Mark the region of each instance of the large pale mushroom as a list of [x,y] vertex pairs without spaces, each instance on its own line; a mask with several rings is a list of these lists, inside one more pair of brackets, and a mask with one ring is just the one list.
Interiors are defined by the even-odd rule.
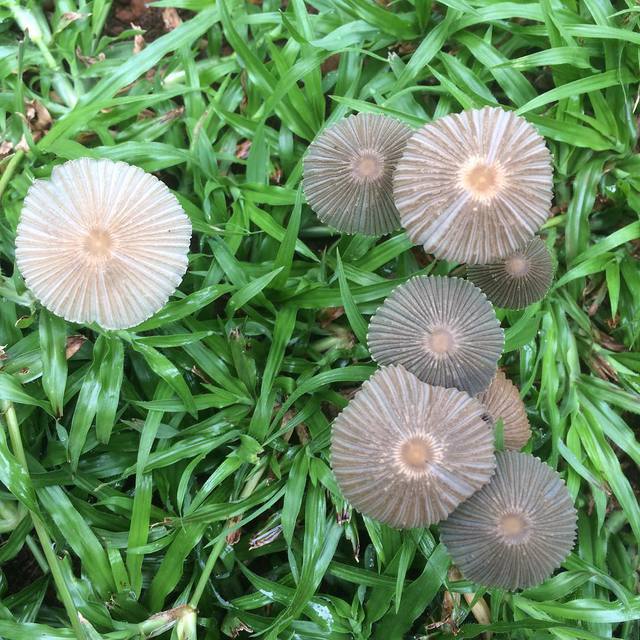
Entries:
[[529,123],[512,112],[497,108],[486,107],[443,117],[415,132],[408,142],[394,174],[394,195],[403,226],[412,240],[437,257],[461,263],[487,263],[498,260],[517,250],[530,240],[549,215],[552,196],[552,174],[551,157],[543,139]]
[[460,391],[425,384],[401,367],[382,367],[361,389],[334,422],[332,432],[331,460],[333,469],[344,495],[354,507],[366,515],[399,528],[427,526],[444,518],[463,500],[470,496],[487,482],[493,473],[495,463],[492,430],[483,419],[484,408],[479,401]]
[[106,329],[119,329],[137,325],[162,307],[179,284],[186,270],[191,231],[191,224],[177,199],[161,181],[137,167],[121,162],[83,158],[54,167],[50,180],[36,180],[28,191],[17,230],[16,245],[16,261],[28,287],[46,308],[72,322],[85,323],[95,322]]

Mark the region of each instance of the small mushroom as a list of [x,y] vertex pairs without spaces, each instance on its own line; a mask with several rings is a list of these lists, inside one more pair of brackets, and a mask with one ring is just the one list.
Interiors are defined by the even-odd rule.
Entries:
[[444,518],[462,501],[488,482],[494,470],[493,436],[490,428],[482,418],[484,409],[479,401],[460,391],[427,385],[401,367],[381,367],[333,422],[331,452],[332,466],[344,496],[362,513],[398,528],[427,526]]
[[552,173],[551,158],[543,139],[532,126],[522,118],[500,108],[486,108],[443,117],[415,132],[408,142],[394,174],[394,195],[403,226],[413,242],[424,245],[424,250],[440,258],[461,263],[484,264],[501,258],[519,249],[531,238],[548,216],[552,197]]
[[577,514],[565,484],[553,469],[530,454],[511,451],[496,453],[497,464],[496,472],[491,481],[457,508],[441,526],[441,537],[451,556],[467,579],[484,586],[515,590],[535,586],[550,576],[566,557],[573,547],[576,533]]
[[506,376],[503,372],[499,370],[486,391],[477,396],[486,409],[493,422],[502,419],[504,427],[504,448],[510,450],[519,450],[526,444],[530,436],[530,427],[525,406],[521,398],[517,387]]
[[106,329],[119,329],[137,325],[162,307],[179,284],[186,269],[191,233],[191,224],[177,199],[160,180],[138,168],[121,162],[83,158],[54,167],[50,180],[37,180],[29,188],[22,211],[16,239],[16,261],[28,287],[47,309],[69,321],[81,323],[95,322]]
[[359,233],[370,236],[377,236],[387,234],[400,227],[399,215],[393,200],[392,173],[408,138],[411,134],[411,129],[402,123],[386,116],[365,113],[348,117],[323,131],[310,146],[304,162],[303,188],[308,203],[322,221],[340,231],[349,234]]
[[484,294],[469,281],[453,277],[418,276],[397,287],[377,310],[369,325],[368,344],[373,359],[380,364],[400,364],[424,382],[445,387],[454,387],[474,395],[486,390],[495,374],[504,343],[503,332],[492,307]]
[[513,309],[521,309],[544,298],[552,283],[554,270],[551,256],[544,242],[539,237],[535,237],[523,247],[496,263],[483,265],[469,265],[467,269],[467,277],[484,291],[488,298],[498,307]]

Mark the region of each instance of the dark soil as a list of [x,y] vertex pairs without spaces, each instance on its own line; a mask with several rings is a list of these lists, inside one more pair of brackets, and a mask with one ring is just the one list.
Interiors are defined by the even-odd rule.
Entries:
[[10,593],[17,593],[32,584],[36,579],[40,578],[43,574],[36,560],[26,545],[19,551],[16,557],[3,565],[3,571],[7,580]]
[[162,14],[162,9],[158,8],[148,7],[144,0],[115,0],[105,26],[105,34],[112,36],[116,36],[128,29],[131,29],[133,24],[145,31],[144,40],[148,43],[163,35],[166,31]]

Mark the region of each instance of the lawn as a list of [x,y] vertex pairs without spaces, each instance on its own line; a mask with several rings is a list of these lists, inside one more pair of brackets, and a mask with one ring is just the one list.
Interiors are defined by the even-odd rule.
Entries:
[[[314,1],[162,0],[157,2],[0,0],[0,8],[0,509],[0,639],[11,640],[175,638],[184,640],[248,637],[344,640],[372,638],[639,639],[638,544],[640,540],[640,418],[640,158],[637,139],[640,66],[640,10],[634,0],[544,0],[540,2],[488,0],[318,0]],[[393,289],[414,274],[463,275],[464,267],[429,257],[400,231],[382,238],[340,235],[321,223],[307,205],[301,187],[302,157],[319,131],[353,112],[386,113],[415,128],[453,111],[498,104],[521,114],[545,137],[554,161],[554,204],[541,233],[557,264],[555,284],[545,299],[520,311],[497,311],[507,338],[500,365],[520,387],[534,434],[525,448],[561,473],[579,513],[577,543],[560,571],[540,586],[514,593],[481,588],[457,574],[439,540],[438,527],[397,531],[349,509],[330,470],[330,423],[376,369],[365,343],[368,320]],[[194,226],[188,272],[168,306],[134,329],[113,331],[65,322],[37,304],[15,267],[15,231],[28,187],[63,161],[87,156],[126,161],[158,176],[177,196]]]

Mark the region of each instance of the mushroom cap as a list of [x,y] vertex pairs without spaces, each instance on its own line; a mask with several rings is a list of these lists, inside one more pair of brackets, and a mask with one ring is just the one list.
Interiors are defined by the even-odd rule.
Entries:
[[162,307],[179,284],[186,269],[192,226],[177,199],[161,181],[137,167],[121,162],[83,158],[67,162],[54,168],[50,180],[36,180],[30,187],[24,202],[16,239],[16,261],[28,287],[47,309],[69,321],[82,323],[95,322],[106,329],[120,329],[137,325]]
[[485,390],[494,376],[504,343],[503,332],[491,305],[482,291],[466,280],[450,277],[418,276],[397,287],[377,310],[369,324],[368,343],[372,358],[380,364],[400,364],[424,382],[445,387],[454,387],[474,395]]
[[486,391],[477,396],[478,400],[484,405],[493,422],[502,419],[504,426],[504,447],[509,450],[519,450],[526,444],[530,436],[530,427],[525,406],[520,396],[518,389],[514,383],[508,379],[503,371],[499,370]]
[[548,216],[552,197],[552,170],[550,154],[542,138],[533,127],[522,118],[500,108],[485,107],[443,117],[415,132],[407,144],[394,176],[394,197],[403,225],[411,240],[439,258],[457,262],[487,263],[508,255],[522,246],[530,239]]
[[552,283],[554,270],[552,258],[544,242],[538,237],[534,237],[530,242],[497,263],[482,265],[468,265],[467,270],[467,275],[470,280],[484,291],[487,296],[495,305],[503,308],[518,309],[525,307],[544,298]]
[[375,236],[387,234],[400,227],[399,215],[393,200],[392,173],[412,130],[397,120],[381,115],[364,113],[345,118],[324,130],[310,146],[304,161],[303,189],[308,203],[322,221],[342,232],[349,234],[360,233],[364,235]]
[[476,399],[463,392],[424,384],[400,366],[380,368],[333,422],[331,453],[332,467],[345,497],[364,514],[398,528],[409,528],[429,525],[443,519],[462,501],[488,482],[494,470],[493,435],[491,429],[482,418],[484,408]]
[[497,464],[495,474],[489,483],[457,508],[441,526],[441,537],[451,556],[467,579],[485,586],[515,590],[537,585],[551,575],[566,557],[574,545],[576,530],[577,514],[565,484],[554,470],[530,454],[511,451],[496,453]]

